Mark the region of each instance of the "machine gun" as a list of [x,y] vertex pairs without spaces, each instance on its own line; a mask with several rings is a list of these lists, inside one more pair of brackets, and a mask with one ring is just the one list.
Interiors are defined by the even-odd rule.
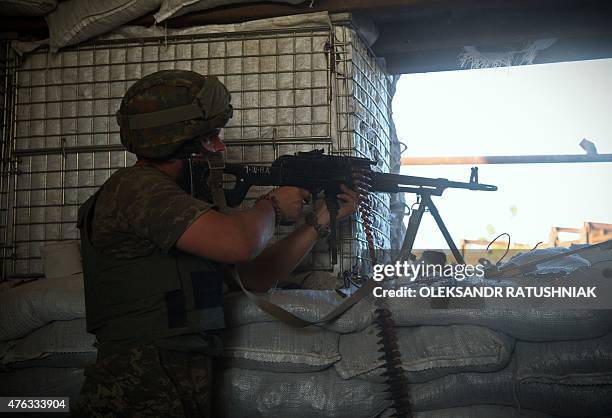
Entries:
[[[195,197],[207,200],[224,201],[230,206],[236,206],[242,202],[252,186],[294,186],[306,189],[316,198],[322,192],[330,215],[330,234],[328,238],[333,265],[337,263],[336,218],[339,208],[336,196],[340,191],[340,185],[344,184],[357,191],[359,208],[368,245],[372,265],[377,264],[370,214],[371,208],[370,195],[374,192],[398,193],[402,192],[415,193],[420,197],[419,208],[411,214],[400,257],[405,259],[410,255],[423,213],[429,208],[458,262],[465,264],[431,199],[432,195],[439,196],[448,188],[490,191],[498,190],[496,186],[478,183],[477,169],[473,169],[469,184],[449,180],[381,173],[372,170],[375,161],[364,158],[325,155],[321,149],[308,152],[300,152],[295,155],[282,155],[269,166],[225,163],[217,156],[200,159],[188,159],[185,165],[187,188]],[[394,322],[386,301],[381,298],[373,298],[376,306],[374,323],[378,329],[379,343],[385,370],[392,408],[396,411],[396,416],[402,418],[410,416],[410,406],[407,380],[401,367],[401,353],[398,349]],[[248,292],[236,276],[238,282],[247,296],[263,310],[281,321],[297,326],[305,326],[313,324]],[[317,322],[326,322],[340,315],[362,298],[370,294],[376,282],[370,279],[352,295]],[[234,177],[233,187],[221,189],[224,177]]]
[[[411,214],[408,227],[402,248],[401,256],[408,256],[412,249],[423,213],[428,209],[434,217],[457,261],[464,265],[463,258],[455,245],[430,196],[439,196],[448,188],[465,189],[483,191],[497,191],[497,186],[478,183],[477,169],[473,168],[469,183],[452,181],[442,178],[429,178],[376,172],[371,169],[376,162],[366,158],[325,155],[321,149],[308,152],[299,152],[295,155],[282,155],[270,165],[259,165],[224,163],[223,174],[236,178],[232,187],[224,190],[225,198],[228,206],[233,207],[238,205],[244,200],[251,186],[296,186],[307,190],[316,198],[322,191],[331,218],[329,242],[333,264],[337,264],[337,245],[335,232],[336,218],[339,207],[336,196],[340,191],[340,185],[344,184],[359,192],[359,208],[362,219],[372,261],[376,264],[370,216],[371,211],[370,194],[374,192],[397,193],[417,193],[420,197],[419,208]],[[188,189],[195,197],[205,200],[211,200],[210,191],[205,187],[209,169],[208,160],[188,159],[187,169]]]

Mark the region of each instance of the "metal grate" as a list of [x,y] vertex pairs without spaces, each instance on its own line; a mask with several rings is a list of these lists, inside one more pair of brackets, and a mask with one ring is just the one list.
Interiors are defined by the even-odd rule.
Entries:
[[[122,149],[115,113],[127,88],[143,76],[162,69],[185,69],[218,76],[232,94],[234,116],[223,133],[227,148],[226,159],[235,162],[269,163],[280,155],[321,148],[329,152],[376,157],[381,160],[381,169],[388,170],[389,150],[389,104],[385,77],[372,55],[349,27],[338,26],[301,30],[182,36],[131,40],[99,41],[51,55],[44,51],[29,55],[18,70],[19,86],[17,90],[15,144],[14,155],[19,158],[13,200],[13,227],[10,240],[15,249],[15,258],[11,260],[11,274],[37,274],[42,272],[39,247],[47,242],[79,238],[75,223],[77,208],[117,169],[133,163],[136,157]],[[352,264],[363,235],[359,226],[344,225],[340,269]],[[309,261],[312,268],[329,268],[329,258],[324,247]],[[388,222],[376,226],[379,247],[388,246]],[[383,220],[388,218],[388,199],[381,196],[377,212]],[[328,46],[333,45],[339,53],[331,53]],[[255,189],[250,196],[263,192]]]
[[10,242],[11,214],[10,210],[11,204],[11,186],[12,174],[15,168],[15,163],[13,159],[13,146],[12,135],[14,116],[15,82],[15,71],[18,61],[17,56],[12,49],[9,42],[0,42],[0,115],[1,119],[0,126],[0,280],[6,278],[14,253],[13,246]]
[[[337,152],[369,158],[378,162],[376,169],[383,172],[389,172],[390,166],[391,104],[392,98],[389,93],[390,77],[383,71],[376,58],[360,39],[357,33],[350,26],[335,26],[334,31],[334,42],[331,53],[335,55],[336,61],[335,70],[337,137]],[[343,261],[341,265],[342,270],[355,266],[367,269],[370,265],[363,224],[359,219],[354,223],[346,223],[341,235]],[[390,249],[390,205],[389,196],[385,194],[374,194],[372,198],[372,225],[375,247],[383,249]],[[366,263],[362,264],[364,258]]]

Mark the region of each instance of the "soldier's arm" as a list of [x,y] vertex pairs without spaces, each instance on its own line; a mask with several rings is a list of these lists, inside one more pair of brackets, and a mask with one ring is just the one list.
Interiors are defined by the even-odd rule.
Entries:
[[[260,200],[252,208],[230,214],[223,214],[213,210],[206,211],[192,223],[177,241],[176,247],[180,250],[215,261],[232,264],[242,263],[253,259],[263,251],[273,234],[275,225],[275,206],[270,200]],[[307,191],[296,187],[280,187],[269,193],[274,196],[278,206],[279,214],[283,219],[294,220],[300,216],[304,199],[310,195]]]
[[252,259],[262,251],[272,236],[275,224],[275,213],[274,208],[270,201],[262,200],[249,209],[231,214],[223,214],[214,210],[210,210],[198,217],[178,239],[176,246],[179,250],[214,261],[232,264],[244,262]]
[[[244,285],[249,288],[256,291],[265,291],[274,285],[277,281],[286,279],[289,275],[301,262],[311,250],[318,238],[318,234],[313,226],[303,225],[281,240],[266,249],[253,260],[238,265],[238,271]],[[343,219],[355,212],[357,205],[357,193],[342,184],[342,193],[337,196],[341,204],[337,219]],[[329,225],[330,215],[324,203],[317,208],[317,223],[323,226]]]

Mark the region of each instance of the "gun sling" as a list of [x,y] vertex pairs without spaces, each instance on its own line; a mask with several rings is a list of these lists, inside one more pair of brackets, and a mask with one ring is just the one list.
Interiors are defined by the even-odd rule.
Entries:
[[349,297],[345,299],[336,307],[331,311],[316,321],[309,321],[301,318],[295,315],[281,307],[265,299],[258,296],[246,289],[242,283],[236,268],[230,268],[229,273],[242,290],[247,297],[251,300],[261,309],[273,317],[286,324],[298,328],[303,328],[309,326],[322,324],[330,321],[340,316],[356,303],[365,297],[370,293],[377,283],[375,280],[369,280],[364,284],[353,294]]

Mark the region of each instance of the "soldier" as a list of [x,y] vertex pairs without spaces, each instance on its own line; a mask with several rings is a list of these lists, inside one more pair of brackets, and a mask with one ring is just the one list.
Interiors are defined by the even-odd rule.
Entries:
[[[88,331],[96,335],[98,348],[97,362],[86,370],[86,379],[78,405],[74,409],[75,415],[92,417],[103,416],[139,417],[144,416],[209,417],[211,405],[211,359],[222,350],[216,330],[223,329],[223,280],[228,268],[237,268],[245,287],[264,292],[277,278],[288,275],[310,250],[329,223],[329,213],[323,204],[306,224],[276,244],[266,248],[278,220],[297,220],[308,192],[294,187],[280,187],[263,196],[249,209],[227,213],[220,212],[222,191],[219,184],[210,181],[213,203],[195,199],[182,188],[185,158],[196,153],[210,159],[213,174],[216,160],[224,146],[218,135],[232,115],[229,92],[217,78],[188,71],[158,71],[141,79],[127,90],[117,114],[122,144],[139,158],[135,165],[118,170],[105,183],[78,211],[85,276],[85,295]],[[338,218],[346,217],[356,209],[356,194],[345,186],[338,198],[342,203]]]

